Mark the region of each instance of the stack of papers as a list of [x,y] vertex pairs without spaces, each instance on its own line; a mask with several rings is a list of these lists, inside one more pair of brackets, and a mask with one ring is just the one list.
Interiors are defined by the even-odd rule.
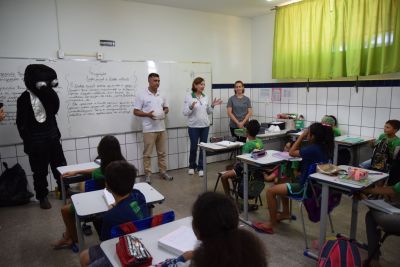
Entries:
[[381,199],[377,200],[362,200],[363,203],[368,206],[374,209],[390,214],[400,214],[400,209],[391,205],[392,204],[388,203]]
[[273,154],[274,157],[285,160],[297,159],[298,158],[291,157],[288,152],[277,152]]
[[184,252],[194,250],[199,243],[191,227],[185,226],[180,226],[179,228],[158,240],[158,246],[178,256],[183,254]]
[[115,202],[115,200],[112,194],[105,188],[103,191],[104,195],[103,193],[103,196],[108,206],[113,205]]
[[224,140],[225,141],[221,141],[214,144],[225,147],[233,147],[238,146],[238,143]]

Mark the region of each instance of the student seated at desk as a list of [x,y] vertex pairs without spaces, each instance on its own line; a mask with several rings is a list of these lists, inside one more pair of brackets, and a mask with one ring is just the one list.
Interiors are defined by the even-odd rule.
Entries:
[[[300,174],[299,170],[301,162],[299,161],[285,161],[274,168],[274,170],[271,174],[264,173],[264,178],[265,182],[272,182],[275,184],[289,183],[294,182],[294,178]],[[284,215],[285,213],[289,214],[289,198],[280,198],[281,200]],[[284,148],[284,152],[289,152],[294,142],[287,142]],[[279,179],[279,170],[281,173],[281,179]]]
[[[298,182],[292,183],[278,184],[267,189],[266,195],[270,220],[266,223],[258,223],[254,224],[256,228],[267,233],[273,233],[273,227],[282,220],[289,219],[291,215],[288,208],[281,213],[277,212],[276,196],[303,196],[304,185],[308,178],[308,173],[310,166],[316,163],[327,162],[332,159],[334,147],[334,138],[332,128],[328,126],[325,126],[320,123],[315,123],[310,126],[308,130],[306,128],[290,149],[289,155],[293,157],[302,157],[301,172]],[[300,148],[301,143],[306,138],[310,141],[310,145]]]
[[[115,205],[103,215],[100,239],[102,241],[107,240],[111,238],[111,227],[127,222],[142,219],[149,216],[149,212],[144,195],[138,190],[132,189],[134,185],[136,176],[136,168],[131,164],[123,160],[119,161],[114,161],[108,165],[105,172],[106,180],[106,189],[111,192],[115,199]],[[100,245],[97,245],[85,250],[80,254],[80,261],[82,266],[112,266],[104,253],[100,247]]]
[[[394,158],[395,154],[395,152],[399,149],[395,147],[400,147],[400,139],[396,134],[400,128],[400,121],[398,120],[389,120],[385,123],[384,128],[384,133],[380,135],[374,144],[374,146],[378,146],[381,142],[387,142],[388,151],[389,155],[389,163],[390,165],[390,160]],[[370,159],[360,164],[360,167],[367,169],[371,169],[372,168],[371,163],[372,159]],[[376,167],[375,165],[375,169],[377,169]],[[383,170],[381,171],[385,171],[387,170]]]
[[[246,127],[247,131],[247,140],[242,149],[243,154],[247,153],[251,153],[254,149],[263,149],[264,145],[261,139],[256,138],[260,128],[260,123],[256,120],[250,120]],[[236,163],[234,169],[226,171],[221,177],[221,180],[225,194],[230,196],[230,190],[229,179],[232,179],[236,177],[241,177],[243,174],[243,165],[240,163]]]
[[[122,155],[120,145],[118,139],[113,136],[104,136],[101,140],[97,148],[98,154],[99,159],[101,160],[100,167],[96,169],[90,169],[78,171],[73,171],[63,174],[62,179],[66,177],[79,175],[90,174],[92,178],[97,182],[102,185],[98,189],[104,188],[104,183],[105,177],[103,175],[108,164],[113,161],[121,160],[125,160]],[[68,203],[61,208],[61,212],[62,216],[66,229],[61,239],[52,245],[54,249],[69,248],[73,245],[72,244],[77,242],[77,233],[75,221],[75,210],[72,203]]]
[[[368,244],[368,255],[371,260],[371,262],[365,261],[363,265],[365,267],[379,267],[381,266],[379,262],[380,251],[377,251],[378,246],[381,238],[381,232],[380,228],[387,232],[400,235],[400,214],[390,214],[374,209],[370,209],[365,218],[367,236]],[[391,204],[397,207],[400,207],[400,181],[393,186],[378,187],[372,188],[371,187],[364,190],[359,194],[354,197],[361,198],[367,198],[362,194],[379,195],[383,195],[390,198]]]
[[235,203],[229,198],[220,193],[210,192],[205,192],[198,197],[193,206],[192,211],[193,220],[191,225],[196,236],[202,243],[193,251],[187,252],[175,259],[169,259],[156,265],[158,267],[172,267],[185,266],[206,267],[211,266],[226,267],[235,266],[258,267],[267,267],[267,261],[266,250],[263,244],[255,235],[248,231],[239,227],[239,215]]
[[325,115],[321,120],[321,122],[322,124],[326,124],[332,127],[333,133],[334,133],[334,137],[341,136],[341,131],[338,127],[338,123],[336,117],[332,115]]

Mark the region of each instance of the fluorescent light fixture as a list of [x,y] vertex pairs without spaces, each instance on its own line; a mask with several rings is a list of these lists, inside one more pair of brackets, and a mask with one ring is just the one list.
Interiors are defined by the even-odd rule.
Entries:
[[147,60],[148,73],[157,73],[157,67],[155,61],[149,60],[148,62]]
[[302,1],[303,0],[292,0],[288,1],[278,5],[278,7],[280,7],[288,5]]

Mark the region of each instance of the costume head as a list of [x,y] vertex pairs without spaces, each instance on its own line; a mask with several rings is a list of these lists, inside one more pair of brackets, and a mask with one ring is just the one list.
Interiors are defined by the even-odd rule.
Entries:
[[337,126],[335,124],[335,120],[330,116],[327,115],[323,117],[321,121],[322,124],[324,124],[328,125],[332,127],[333,127]]
[[27,89],[34,93],[35,95],[39,95],[41,91],[58,86],[57,74],[53,69],[45,65],[41,64],[31,64],[26,67],[24,77],[24,81]]

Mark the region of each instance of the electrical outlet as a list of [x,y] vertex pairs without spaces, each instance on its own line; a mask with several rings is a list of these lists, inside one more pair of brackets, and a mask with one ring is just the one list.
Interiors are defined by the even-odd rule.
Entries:
[[63,59],[65,55],[64,52],[65,51],[62,51],[61,49],[57,51],[57,55],[59,59]]
[[103,60],[103,53],[97,52],[96,57],[98,60]]

